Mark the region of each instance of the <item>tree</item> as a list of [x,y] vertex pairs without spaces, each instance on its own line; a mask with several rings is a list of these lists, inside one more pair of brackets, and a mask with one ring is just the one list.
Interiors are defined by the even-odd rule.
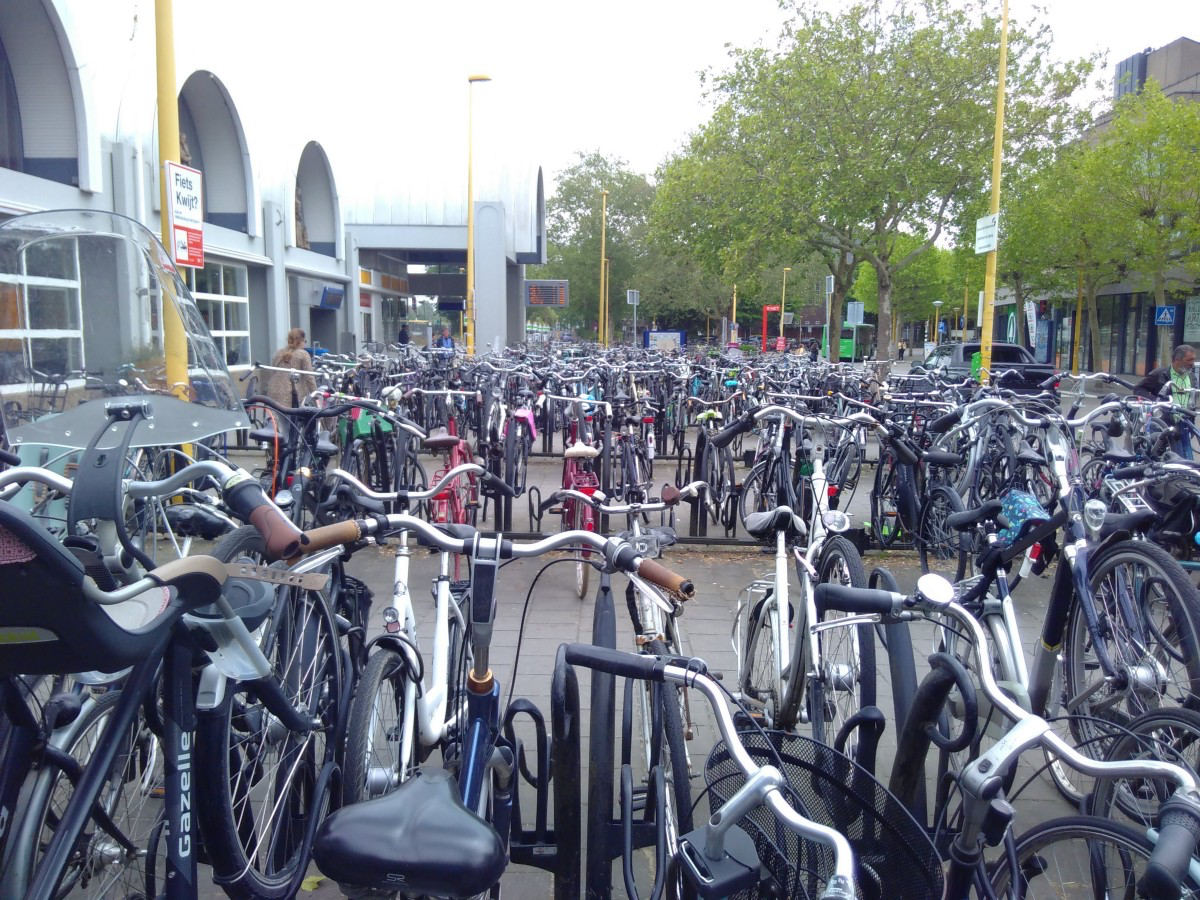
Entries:
[[609,160],[598,152],[581,153],[577,163],[558,175],[555,194],[547,200],[547,265],[528,269],[527,278],[566,278],[570,283],[570,306],[560,314],[560,320],[595,335],[599,314],[601,219],[601,191],[607,190],[605,252],[609,260],[609,291],[612,312],[624,297],[624,290],[635,286],[632,282],[639,267],[646,221],[654,190],[646,178],[629,170],[622,159]]
[[[1120,235],[1120,267],[1130,274],[1130,280],[1150,286],[1158,306],[1167,306],[1167,291],[1173,288],[1192,284],[1200,273],[1200,178],[1197,167],[1197,155],[1200,151],[1200,105],[1187,101],[1175,102],[1163,95],[1157,83],[1151,78],[1140,93],[1124,95],[1116,104],[1111,125],[1102,135],[1094,150],[1086,154],[1080,168],[1095,192],[1095,207],[1110,229]],[[1089,308],[1092,323],[1097,322],[1093,303]],[[1094,347],[1098,329],[1093,328]]]
[[[732,68],[714,80],[714,93],[721,103],[711,122],[695,136],[684,155],[668,164],[656,205],[660,218],[710,253],[716,240],[750,248],[802,242],[824,251],[840,284],[849,289],[857,263],[866,262],[875,270],[880,321],[879,354],[890,355],[891,302],[897,275],[934,245],[967,199],[982,194],[990,164],[993,114],[988,101],[994,95],[999,24],[978,2],[956,9],[946,0],[900,0],[885,10],[877,3],[858,3],[836,13],[802,9],[774,54],[760,48],[734,52]],[[1066,100],[1090,70],[1089,61],[1058,66],[1048,62],[1049,31],[1026,32],[1015,26],[1010,31],[1008,144],[1015,150],[1069,136],[1080,120]],[[901,251],[901,235],[923,234],[922,242]]]

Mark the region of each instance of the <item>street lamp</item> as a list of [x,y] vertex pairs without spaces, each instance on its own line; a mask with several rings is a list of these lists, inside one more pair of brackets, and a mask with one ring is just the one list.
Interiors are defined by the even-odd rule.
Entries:
[[597,340],[602,347],[608,347],[607,327],[608,323],[607,294],[607,286],[606,282],[607,270],[606,243],[606,211],[608,190],[601,190],[602,203],[601,220],[600,275],[598,312],[599,310]]
[[784,313],[786,309],[786,289],[787,273],[791,271],[791,267],[783,267],[783,275],[780,310],[780,325],[779,336],[784,338]]
[[468,355],[473,355],[475,350],[475,298],[474,294],[475,278],[473,188],[473,84],[480,82],[486,82],[491,80],[490,76],[477,74],[468,76],[468,169],[467,192],[467,260],[466,289],[466,315],[465,319],[466,337],[466,350]]
[[935,332],[935,339],[937,343],[941,343],[940,316],[940,308],[943,304],[943,300],[934,300],[933,305],[935,309],[935,322],[934,326]]

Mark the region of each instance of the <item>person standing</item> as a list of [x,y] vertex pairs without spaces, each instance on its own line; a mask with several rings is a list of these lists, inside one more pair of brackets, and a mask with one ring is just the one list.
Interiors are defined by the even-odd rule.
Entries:
[[1140,380],[1134,387],[1134,394],[1139,397],[1151,400],[1160,400],[1162,391],[1168,382],[1172,384],[1171,396],[1172,402],[1182,406],[1188,405],[1189,394],[1187,390],[1192,387],[1191,372],[1196,360],[1196,351],[1191,345],[1182,344],[1174,347],[1171,363],[1154,369]]
[[441,336],[435,340],[434,344],[435,348],[442,349],[454,349],[455,343],[450,334],[449,326],[443,325],[441,332]]
[[[305,397],[316,390],[316,380],[312,374],[302,375],[295,378],[289,372],[271,372],[266,391],[267,396],[286,407],[302,404]],[[313,368],[310,354],[305,350],[306,332],[299,328],[293,328],[288,332],[286,345],[273,355],[271,366],[276,367],[311,372]]]
[[398,343],[402,346],[407,346],[410,342],[410,336],[407,328],[407,324],[406,322],[401,325],[398,336]]

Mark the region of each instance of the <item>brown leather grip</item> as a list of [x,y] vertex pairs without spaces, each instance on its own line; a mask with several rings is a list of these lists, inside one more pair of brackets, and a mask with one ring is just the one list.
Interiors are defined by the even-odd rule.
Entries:
[[281,510],[272,505],[262,505],[253,509],[248,516],[249,522],[261,534],[265,541],[267,556],[273,560],[290,558],[300,551],[303,534],[286,516]]
[[353,520],[348,520],[310,530],[303,533],[308,538],[302,549],[305,554],[317,552],[340,544],[351,543],[360,539],[362,535],[361,530],[357,522]]
[[670,506],[676,505],[680,498],[680,492],[677,487],[670,485],[665,485],[661,492],[661,501]]
[[638,574],[650,582],[669,591],[679,594],[688,600],[694,596],[694,584],[682,576],[674,573],[653,559],[643,559],[638,567]]

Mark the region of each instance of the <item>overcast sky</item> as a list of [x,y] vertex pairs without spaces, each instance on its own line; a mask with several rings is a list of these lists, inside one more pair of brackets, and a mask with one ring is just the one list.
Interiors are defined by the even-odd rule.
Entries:
[[[199,28],[223,41],[235,39],[243,52],[271,74],[262,94],[279,100],[279,91],[319,97],[334,121],[321,123],[321,140],[337,151],[391,149],[399,160],[458,167],[465,163],[468,74],[485,73],[494,81],[475,86],[476,163],[485,166],[489,157],[528,160],[542,165],[548,180],[573,162],[576,152],[597,149],[648,175],[707,117],[698,72],[726,65],[728,45],[772,44],[786,15],[773,0],[608,0],[602,4],[572,0],[441,0],[421,3],[399,0],[176,0],[177,33],[196,34]],[[1114,63],[1148,46],[1159,47],[1183,35],[1200,40],[1200,7],[1195,0],[1044,0],[1058,57],[1075,57],[1098,50],[1109,54],[1103,77],[1109,82]],[[1033,13],[1033,0],[1011,0],[1011,16],[1026,21]],[[262,57],[265,48],[291,46],[279,60]],[[278,40],[264,46],[259,36],[274,31]]]

